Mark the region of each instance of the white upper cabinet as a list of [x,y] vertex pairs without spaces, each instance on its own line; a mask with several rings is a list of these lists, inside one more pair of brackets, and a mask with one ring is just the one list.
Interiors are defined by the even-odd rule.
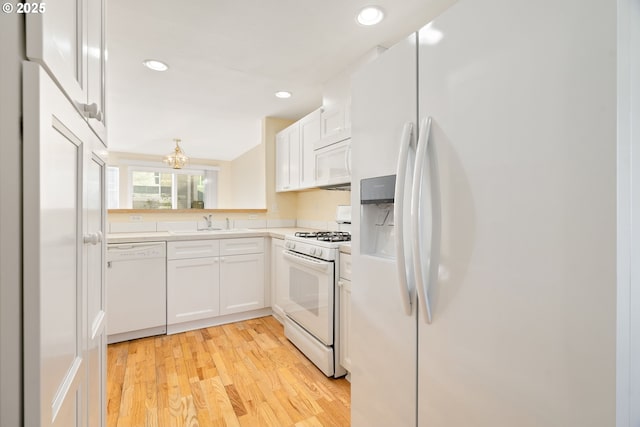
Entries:
[[105,23],[106,11],[105,7],[107,0],[92,0],[88,1],[87,34],[87,104],[90,110],[84,114],[89,124],[96,133],[105,143],[107,142],[105,121],[106,103],[105,81],[106,61],[105,55],[106,51],[106,40]]
[[344,102],[332,104],[324,107],[321,116],[321,138],[320,143],[316,144],[316,148],[324,147],[343,140],[349,138],[351,134],[350,111],[350,101],[346,101]]
[[65,94],[82,114],[99,137],[106,143],[105,116],[104,118],[105,104],[104,86],[105,78],[105,0],[59,0],[49,3],[40,3],[40,7],[46,8],[40,13],[26,13],[26,50],[28,58],[41,64],[60,86]]
[[321,134],[321,121],[322,109],[320,108],[304,117],[298,122],[300,135],[300,183],[299,188],[309,188],[315,186],[315,167],[314,152],[315,144],[320,140]]
[[350,183],[350,101],[335,103],[328,107],[319,108],[283,130],[276,135],[276,192],[290,191],[321,186],[346,185]]
[[315,186],[315,165],[314,150],[320,138],[321,130],[321,119],[322,109],[319,108],[283,130],[276,135],[276,191],[289,191],[307,188]]
[[299,188],[300,180],[300,138],[298,121],[283,130],[276,135],[276,191],[290,191]]
[[284,191],[288,190],[289,182],[289,144],[287,135],[282,131],[276,135],[276,191]]
[[87,99],[86,70],[86,57],[83,47],[87,38],[85,0],[61,0],[54,3],[47,3],[45,13],[36,13],[26,14],[26,52],[29,59],[40,63],[56,81],[60,84],[66,95],[76,102],[80,102]]

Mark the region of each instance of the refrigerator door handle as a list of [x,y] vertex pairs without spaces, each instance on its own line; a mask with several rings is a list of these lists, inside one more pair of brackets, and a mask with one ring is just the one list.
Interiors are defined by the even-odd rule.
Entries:
[[402,304],[405,314],[410,316],[412,312],[411,301],[411,294],[409,286],[408,273],[406,266],[406,255],[404,249],[404,239],[403,222],[404,206],[405,180],[410,147],[413,130],[413,123],[407,122],[404,126],[401,139],[397,166],[394,199],[394,217],[396,256],[400,292]]
[[439,194],[435,193],[438,187],[437,178],[434,169],[430,168],[431,176],[429,177],[431,201],[431,210],[430,214],[431,224],[431,237],[429,257],[427,261],[428,274],[427,281],[423,280],[423,258],[420,246],[421,241],[420,230],[420,214],[421,186],[424,169],[428,159],[428,151],[432,118],[428,116],[422,123],[419,134],[412,188],[411,207],[411,221],[413,240],[413,263],[420,310],[426,323],[430,324],[432,320],[432,313],[429,295],[430,283],[437,279],[438,264],[440,223],[439,216]]

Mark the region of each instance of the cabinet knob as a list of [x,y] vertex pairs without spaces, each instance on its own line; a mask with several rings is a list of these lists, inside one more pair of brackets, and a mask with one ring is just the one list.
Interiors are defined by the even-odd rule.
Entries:
[[80,110],[81,110],[86,118],[95,119],[99,121],[103,121],[103,115],[96,103],[88,104],[79,103]]
[[101,231],[97,231],[94,233],[89,233],[85,235],[84,236],[83,240],[85,244],[97,245],[98,243],[102,242],[103,236],[102,232]]

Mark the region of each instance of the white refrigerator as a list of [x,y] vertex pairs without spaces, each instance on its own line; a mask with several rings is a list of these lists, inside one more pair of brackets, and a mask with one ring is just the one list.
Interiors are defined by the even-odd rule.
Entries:
[[352,128],[353,282],[351,299],[352,321],[352,423],[353,427],[398,426],[443,427],[615,427],[616,421],[616,2],[493,0],[461,0],[418,32],[403,40],[354,75],[352,82]]

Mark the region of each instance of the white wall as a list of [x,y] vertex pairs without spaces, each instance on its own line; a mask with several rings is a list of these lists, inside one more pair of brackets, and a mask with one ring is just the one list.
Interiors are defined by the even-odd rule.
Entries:
[[231,203],[226,206],[220,205],[221,208],[252,209],[266,208],[266,176],[265,143],[263,142],[232,161],[231,166],[230,186],[231,190]]
[[640,245],[634,244],[640,240],[640,0],[618,0],[618,235],[617,256],[618,260],[617,339],[617,427],[640,427],[640,355]]
[[0,357],[0,427],[18,427],[22,425],[22,385],[21,300],[22,281],[21,268],[22,261],[21,206],[22,181],[20,116],[21,112],[21,62],[24,51],[24,26],[23,15],[13,14],[1,14],[0,19],[0,57],[2,62],[0,68],[0,158],[2,162],[0,169]]
[[386,50],[383,46],[377,46],[344,69],[338,75],[334,76],[323,84],[323,107],[327,107],[336,104],[350,104],[351,88],[351,77],[353,72],[365,64],[373,60]]

